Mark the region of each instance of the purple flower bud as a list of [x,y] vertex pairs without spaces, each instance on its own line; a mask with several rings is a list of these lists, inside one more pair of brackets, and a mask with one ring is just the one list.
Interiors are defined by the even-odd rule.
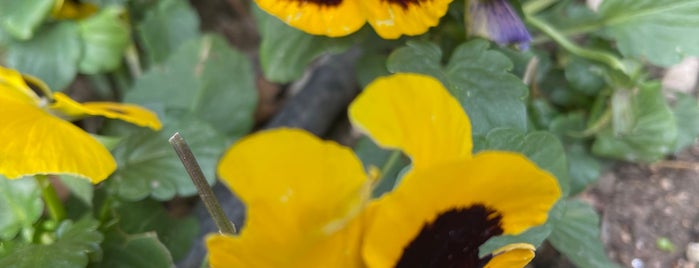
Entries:
[[469,35],[482,37],[493,41],[500,45],[508,45],[513,44],[524,50],[528,48],[531,37],[522,21],[517,14],[506,0],[468,0],[468,27]]

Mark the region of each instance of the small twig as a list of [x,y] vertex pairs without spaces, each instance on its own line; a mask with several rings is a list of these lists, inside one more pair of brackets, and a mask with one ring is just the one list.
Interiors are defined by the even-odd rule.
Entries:
[[204,175],[189,146],[187,144],[183,137],[177,132],[168,140],[181,160],[186,170],[197,189],[199,195],[206,207],[210,215],[213,219],[220,232],[226,234],[236,234],[236,229],[232,222],[227,218],[212,190],[208,184]]

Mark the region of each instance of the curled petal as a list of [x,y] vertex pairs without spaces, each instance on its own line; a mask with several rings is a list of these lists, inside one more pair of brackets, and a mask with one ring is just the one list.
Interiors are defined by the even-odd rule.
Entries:
[[136,105],[110,102],[93,102],[79,103],[62,93],[58,92],[54,94],[55,102],[51,104],[50,108],[55,111],[58,115],[64,116],[71,120],[81,118],[87,116],[103,116],[109,118],[122,120],[143,127],[148,127],[155,130],[159,130],[162,126],[156,114],[151,111]]

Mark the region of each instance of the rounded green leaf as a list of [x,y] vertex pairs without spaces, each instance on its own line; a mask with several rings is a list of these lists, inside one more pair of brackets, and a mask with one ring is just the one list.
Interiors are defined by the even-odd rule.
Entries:
[[25,227],[30,227],[41,217],[43,210],[43,206],[40,189],[33,177],[27,177],[19,179],[10,180],[0,176],[0,240],[9,240],[15,237],[20,230]]
[[14,37],[21,40],[26,40],[32,38],[34,32],[49,14],[50,10],[54,5],[54,0],[24,0],[20,1],[14,0],[0,0],[0,25],[9,33]]
[[190,196],[196,194],[196,189],[187,174],[181,162],[168,142],[169,137],[176,132],[180,132],[192,149],[209,183],[213,183],[216,179],[215,169],[219,157],[226,148],[225,139],[213,128],[207,123],[188,114],[171,112],[164,119],[164,126],[162,130],[155,132],[149,129],[140,128],[126,138],[112,151],[119,166],[109,180],[119,196],[125,199],[134,201],[143,199],[150,196],[158,200],[171,200],[175,195],[184,196]]
[[74,22],[66,21],[46,25],[39,30],[34,38],[26,41],[12,42],[6,52],[5,61],[8,66],[21,72],[35,76],[43,81],[54,91],[60,91],[64,89],[69,85],[76,75],[78,62],[80,58],[82,49],[78,27]]
[[78,66],[81,73],[91,74],[112,71],[119,67],[122,61],[123,56],[130,42],[130,33],[128,24],[121,17],[125,11],[121,8],[117,7],[109,7],[102,10],[97,14],[87,19],[80,21],[79,25],[81,40],[83,44],[83,54]]

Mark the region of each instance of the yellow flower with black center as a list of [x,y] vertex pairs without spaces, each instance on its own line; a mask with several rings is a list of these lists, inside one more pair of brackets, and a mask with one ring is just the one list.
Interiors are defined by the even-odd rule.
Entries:
[[504,267],[523,266],[533,257],[533,246],[524,244],[510,245],[480,260],[477,249],[491,237],[503,234],[518,234],[530,227],[544,223],[551,207],[560,195],[560,190],[554,178],[521,155],[509,152],[486,151],[473,155],[470,122],[461,106],[435,78],[415,74],[396,74],[373,82],[351,105],[349,111],[352,122],[382,146],[401,150],[412,159],[412,167],[395,189],[370,205],[361,254],[369,267],[479,267],[484,264],[488,267],[497,267],[503,263],[512,264]]
[[[14,70],[0,67],[0,130],[0,139],[4,145],[0,147],[0,174],[8,178],[16,178],[24,176],[42,174],[69,174],[84,177],[96,184],[108,177],[116,168],[116,163],[108,150],[92,136],[69,122],[90,116],[102,116],[126,121],[140,126],[149,127],[156,130],[161,128],[161,123],[153,112],[135,105],[106,102],[89,102],[80,104],[61,92],[52,93],[39,79],[22,75]],[[38,96],[34,89],[41,93],[43,97]]]
[[368,179],[359,161],[348,149],[329,141],[322,141],[301,130],[273,130],[251,135],[232,147],[221,161],[218,172],[223,180],[241,199],[247,207],[247,221],[240,235],[212,235],[207,240],[212,267],[452,267],[522,267],[534,257],[533,246],[526,244],[511,244],[480,258],[477,249],[491,237],[503,234],[516,234],[546,221],[548,212],[561,193],[555,178],[517,153],[489,151],[472,155],[470,121],[459,104],[435,78],[414,74],[397,74],[374,81],[349,107],[351,121],[382,146],[401,150],[412,158],[412,167],[393,191],[376,200],[368,200]]
[[426,32],[429,28],[438,24],[440,18],[445,15],[449,4],[453,0],[307,0],[255,0],[259,7],[290,25],[310,34],[321,35],[336,37],[348,35],[355,32],[368,22],[380,37],[387,39],[394,39],[404,35],[418,35]]

